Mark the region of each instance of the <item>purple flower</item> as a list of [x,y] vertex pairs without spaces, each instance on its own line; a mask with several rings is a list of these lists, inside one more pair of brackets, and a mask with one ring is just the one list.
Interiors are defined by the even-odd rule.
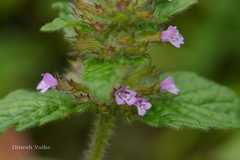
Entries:
[[131,106],[132,105],[136,102],[136,97],[137,93],[136,92],[131,90],[126,87],[120,87],[115,93],[115,100],[118,105],[122,105],[126,104]]
[[147,110],[149,110],[152,106],[152,104],[145,99],[144,98],[138,97],[134,105],[137,107],[138,111],[138,115],[140,116],[144,116],[146,114]]
[[133,105],[137,107],[139,117],[140,116],[144,116],[148,110],[152,107],[151,103],[149,102],[145,99],[138,96],[136,92],[131,90],[126,87],[120,87],[115,93],[115,100],[118,105],[122,105],[126,104],[130,106]]
[[173,94],[178,95],[180,91],[176,86],[172,78],[173,77],[168,77],[160,83],[160,87],[162,91],[165,91]]
[[58,85],[58,81],[57,80],[52,74],[48,73],[44,73],[43,75],[42,73],[42,77],[43,77],[41,81],[39,83],[37,87],[37,90],[40,90],[41,93],[45,93],[48,89],[53,88],[54,88]]
[[183,43],[184,45],[184,39],[183,37],[179,32],[176,26],[169,26],[167,30],[162,32],[161,35],[161,41],[164,42],[169,42],[174,46],[177,48],[180,48]]

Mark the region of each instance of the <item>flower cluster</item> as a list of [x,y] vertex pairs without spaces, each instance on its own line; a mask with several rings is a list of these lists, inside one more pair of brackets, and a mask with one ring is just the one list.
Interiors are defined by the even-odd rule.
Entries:
[[[131,91],[128,87],[122,86],[116,90],[114,94],[115,98],[115,102],[119,105],[124,105],[133,106],[137,107],[138,115],[143,117],[152,106],[152,104],[146,99],[142,97],[136,92],[132,90]],[[57,87],[58,83],[58,81],[52,74],[48,73],[44,73],[43,75],[42,73],[42,79],[39,83],[37,87],[37,91],[38,90],[42,93],[44,93],[48,91],[49,89],[53,89]],[[176,86],[174,81],[173,81],[172,77],[168,77],[161,81],[160,84],[160,91],[163,92],[168,92],[175,95],[178,95],[180,91]]]
[[127,87],[120,87],[120,88],[116,90],[115,95],[115,100],[118,105],[123,105],[136,106],[138,110],[138,114],[141,116],[144,116],[146,113],[151,107],[152,106],[150,102],[149,102],[145,99],[139,96],[135,91],[131,90]]
[[122,105],[126,104],[130,106],[134,104],[136,102],[137,98],[137,94],[136,92],[131,90],[126,87],[121,87],[117,90],[116,90],[115,94],[115,98],[116,102],[118,105]]
[[[115,100],[118,105],[122,105],[135,106],[137,107],[139,117],[140,116],[144,116],[147,112],[152,106],[152,104],[146,99],[141,97],[134,91],[129,89],[128,87],[123,86],[119,88],[118,88],[114,94],[115,96]],[[163,92],[168,92],[175,95],[179,94],[180,91],[176,86],[172,78],[170,77],[165,78],[160,84],[160,90]]]

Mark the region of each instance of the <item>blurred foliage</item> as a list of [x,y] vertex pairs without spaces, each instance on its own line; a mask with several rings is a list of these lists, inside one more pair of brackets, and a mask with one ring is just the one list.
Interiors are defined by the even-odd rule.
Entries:
[[[152,55],[156,64],[161,67],[163,71],[174,71],[183,70],[194,71],[206,76],[222,84],[226,84],[240,94],[240,45],[239,47],[240,25],[239,16],[240,4],[239,0],[213,0],[209,1],[202,1],[197,5],[193,6],[190,10],[173,18],[171,23],[179,26],[186,39],[186,43],[183,48],[179,50],[174,48],[169,45],[152,46]],[[61,73],[66,65],[64,53],[68,51],[68,46],[64,41],[62,35],[56,34],[40,33],[39,30],[42,25],[52,19],[57,13],[51,10],[51,3],[57,0],[43,0],[39,1],[23,0],[0,0],[0,7],[0,96],[18,88],[34,88],[42,72],[48,71]],[[133,159],[144,160],[157,160],[161,159],[170,160],[235,160],[239,159],[240,148],[239,131],[211,131],[201,132],[193,130],[184,130],[156,129],[147,127],[140,124],[135,124],[127,128],[125,123],[117,128],[116,134],[111,141],[115,144],[110,147],[111,152],[107,155],[107,159],[122,160],[129,160]],[[52,124],[31,130],[27,132],[32,138],[34,143],[41,144],[48,144],[53,148],[49,151],[40,151],[38,156],[45,157],[50,157],[62,160],[75,160],[79,159],[88,139],[87,133],[91,124],[92,115],[77,116],[65,121],[56,122]]]
[[15,0],[11,0],[3,1],[4,0],[0,1],[0,19],[2,18],[6,18],[8,16],[12,13],[20,9],[21,9],[22,5],[24,5],[25,2],[26,4],[26,0],[19,0],[21,1]]

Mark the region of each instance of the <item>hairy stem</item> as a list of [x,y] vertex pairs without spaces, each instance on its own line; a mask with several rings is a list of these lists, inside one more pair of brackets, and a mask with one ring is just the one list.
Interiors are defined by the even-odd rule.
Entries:
[[115,122],[113,117],[109,115],[98,115],[98,116],[95,123],[95,128],[93,133],[91,137],[91,140],[88,151],[87,151],[85,156],[85,160],[102,160],[103,157],[106,149],[108,145],[108,141],[109,141],[111,134],[112,136],[112,131],[114,126],[114,122]]

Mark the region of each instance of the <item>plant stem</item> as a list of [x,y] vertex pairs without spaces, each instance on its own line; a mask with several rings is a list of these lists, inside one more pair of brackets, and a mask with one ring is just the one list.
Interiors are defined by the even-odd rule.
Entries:
[[109,141],[111,134],[112,136],[112,132],[114,125],[114,117],[113,117],[109,115],[105,115],[101,114],[102,115],[98,115],[98,116],[95,123],[95,128],[93,133],[91,136],[91,140],[88,151],[87,151],[85,156],[85,160],[102,160],[103,157],[106,149],[108,145],[108,141]]

